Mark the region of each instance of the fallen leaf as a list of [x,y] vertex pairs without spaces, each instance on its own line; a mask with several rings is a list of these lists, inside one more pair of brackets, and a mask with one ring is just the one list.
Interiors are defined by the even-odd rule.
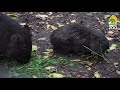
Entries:
[[58,27],[52,26],[50,27],[54,30],[58,29],[56,28]]
[[73,62],[77,62],[82,61],[80,59],[77,59],[73,60],[69,60]]
[[74,14],[70,14],[74,16],[76,15]]
[[76,22],[76,20],[72,20],[69,22],[74,23]]
[[53,49],[46,49],[46,51],[51,52],[53,52]]
[[49,66],[44,68],[50,72],[56,72],[58,70],[56,68],[52,66]]
[[36,45],[32,45],[32,51],[36,51],[38,48]]
[[52,15],[54,13],[50,12],[49,11],[48,15]]
[[46,37],[42,37],[44,38],[40,38],[37,40],[46,40]]
[[38,18],[42,18],[44,20],[49,17],[47,16],[49,15],[43,15],[39,14],[35,16]]
[[46,67],[45,68],[45,69],[50,70],[50,69],[54,69],[56,67],[50,66]]
[[115,44],[113,44],[111,45],[109,50],[113,50],[116,49],[117,45]]
[[108,34],[113,34],[115,32],[111,31],[108,31]]
[[119,63],[118,62],[114,62],[114,66],[117,67],[118,67]]
[[57,23],[58,27],[60,27],[65,26],[63,24]]
[[36,78],[38,77],[34,75],[31,77]]
[[44,17],[48,17],[48,15],[44,15],[38,14],[36,16],[37,18]]
[[100,78],[101,76],[97,70],[94,74],[95,79],[96,78]]
[[8,14],[6,15],[16,17],[17,15],[17,13],[10,13],[12,14]]
[[94,14],[90,13],[87,13],[87,15],[92,16]]
[[25,25],[27,24],[25,23],[20,23],[20,25],[24,26]]
[[115,71],[117,72],[115,73],[120,74],[120,71],[118,70]]
[[103,26],[105,24],[102,20],[100,23],[100,26]]
[[110,15],[104,15],[105,20],[106,19],[110,17]]
[[56,73],[53,73],[48,76],[51,78],[65,78],[65,75],[60,74]]
[[96,17],[96,18],[98,21],[99,23],[100,21],[99,17]]
[[63,15],[56,15],[56,17],[59,17],[57,18],[62,17],[63,17]]
[[120,31],[120,28],[117,28],[118,31]]
[[86,68],[89,70],[91,70],[91,67]]
[[47,27],[48,28],[53,28],[51,29],[56,30],[58,28],[54,26],[48,24]]
[[114,38],[109,37],[105,37],[110,41],[114,40],[112,39]]
[[92,66],[94,64],[92,62],[88,61],[83,61],[83,63],[89,65],[87,66]]
[[51,52],[42,52],[45,54],[49,54]]
[[50,56],[46,55],[48,56],[43,56],[43,58],[48,58]]

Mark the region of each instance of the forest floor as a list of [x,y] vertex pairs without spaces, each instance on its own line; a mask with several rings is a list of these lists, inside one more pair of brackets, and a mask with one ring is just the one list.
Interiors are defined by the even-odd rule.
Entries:
[[[118,22],[118,31],[115,31],[109,30],[108,20],[111,15],[116,15],[119,20],[120,16],[120,12],[4,12],[7,14],[18,21],[21,25],[26,23],[26,21],[31,28],[32,38],[32,44],[35,46],[33,47],[37,46],[37,50],[33,53],[30,63],[22,66],[13,61],[13,62],[6,60],[2,60],[0,63],[0,77],[3,78],[31,78],[47,78],[54,77],[79,78],[119,78],[120,76],[120,29],[120,25]],[[106,56],[106,60],[109,62],[104,61],[100,61],[96,59],[92,58],[92,61],[91,58],[90,58],[86,60],[82,60],[82,56],[69,56],[71,57],[65,56],[59,56],[55,54],[53,56],[52,50],[52,46],[50,43],[50,34],[56,29],[61,26],[71,23],[81,22],[82,20],[84,24],[85,25],[89,27],[94,28],[97,30],[103,30],[106,32],[106,36],[108,39],[110,43],[110,48],[109,52]]]

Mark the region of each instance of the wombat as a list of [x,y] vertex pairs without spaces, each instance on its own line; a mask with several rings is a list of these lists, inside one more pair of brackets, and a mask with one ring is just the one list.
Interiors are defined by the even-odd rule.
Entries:
[[26,25],[23,27],[15,20],[6,15],[2,13],[0,13],[0,55],[7,57],[10,59],[14,59],[18,61],[19,63],[24,64],[29,62],[31,57],[32,46],[31,35],[29,27]]
[[83,54],[91,54],[91,51],[93,51],[97,53],[98,54],[104,54],[105,52],[109,47],[109,42],[105,36],[101,31],[95,30],[78,23],[72,23],[74,24],[69,24],[65,26],[59,27],[57,30],[53,31],[50,37],[50,41],[53,46],[53,50],[58,53],[65,54],[71,53],[76,54],[80,53]]

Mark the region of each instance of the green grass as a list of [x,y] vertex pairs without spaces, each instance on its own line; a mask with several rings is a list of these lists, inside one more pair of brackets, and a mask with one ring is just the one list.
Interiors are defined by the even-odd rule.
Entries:
[[[71,58],[63,56],[56,57],[52,57],[44,58],[44,55],[40,55],[33,53],[31,59],[30,63],[22,65],[18,65],[20,64],[15,61],[15,60],[7,62],[7,64],[11,65],[10,72],[9,71],[10,77],[21,78],[31,78],[35,77],[40,78],[49,78],[49,76],[52,72],[49,71],[51,70],[46,70],[46,67],[53,66],[53,67],[56,66],[65,66],[67,65],[69,67],[73,67],[79,65],[81,62],[82,61],[78,62],[79,61],[75,62],[71,61],[70,62]],[[60,73],[61,70],[58,70],[54,72],[59,73]]]
[[69,59],[63,56],[58,58],[44,58],[42,55],[32,54],[32,57],[30,63],[23,65],[19,65],[17,62],[13,61],[13,63],[11,62],[13,65],[13,67],[11,67],[10,72],[10,77],[25,78],[33,78],[35,76],[39,78],[48,78],[48,77],[50,73],[49,71],[45,69],[45,67],[52,66],[67,64],[69,63],[69,60],[66,59]]

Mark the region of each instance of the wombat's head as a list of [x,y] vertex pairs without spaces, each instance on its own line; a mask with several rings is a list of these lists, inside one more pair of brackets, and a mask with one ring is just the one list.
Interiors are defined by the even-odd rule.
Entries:
[[32,45],[31,36],[29,28],[26,26],[25,26],[22,31],[16,33],[11,35],[10,38],[10,40],[7,48],[6,55],[7,56],[11,58],[13,58],[17,60],[19,62],[23,64],[28,63],[30,60],[31,55]]
[[[109,50],[109,41],[106,39],[108,38],[102,37],[100,38],[99,39],[94,41],[95,40],[91,41],[91,42],[90,46],[92,50],[98,53],[99,54],[104,54],[107,50],[108,48]],[[96,47],[95,48],[95,46],[96,46]]]

